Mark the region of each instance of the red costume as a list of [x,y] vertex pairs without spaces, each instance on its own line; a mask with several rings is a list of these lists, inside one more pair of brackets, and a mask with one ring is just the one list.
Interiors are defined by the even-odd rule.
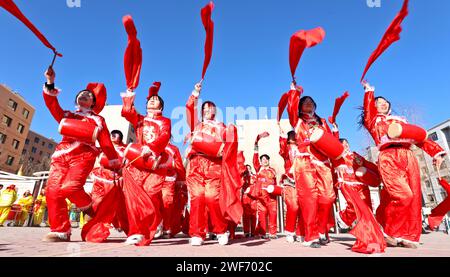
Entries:
[[[189,235],[192,237],[199,237],[205,240],[208,219],[205,212],[207,207],[209,216],[212,223],[212,230],[208,230],[218,234],[224,234],[227,230],[228,223],[221,211],[219,200],[219,196],[221,188],[222,168],[222,156],[212,156],[199,152],[192,147],[187,156],[189,162],[186,174],[187,174],[186,181],[190,197],[190,224]],[[197,116],[197,110],[198,94],[194,93],[189,98],[186,106],[188,119],[188,123],[192,132],[202,134],[207,134],[213,137],[215,142],[221,142],[225,145],[226,126],[221,122],[213,120],[205,120],[199,122]]]
[[304,224],[299,204],[297,192],[295,186],[295,182],[293,174],[291,172],[293,156],[298,152],[298,148],[296,144],[288,144],[287,138],[280,136],[279,140],[280,154],[284,161],[285,174],[283,176],[281,182],[285,184],[284,189],[284,199],[287,207],[286,216],[285,231],[293,235],[297,229],[297,235],[303,237],[305,236]]
[[[66,238],[71,235],[71,227],[67,208],[66,197],[80,209],[85,211],[90,209],[92,204],[92,198],[83,190],[86,180],[94,165],[96,158],[100,151],[95,145],[95,142],[88,143],[69,136],[63,136],[62,141],[58,144],[52,157],[51,166],[47,186],[46,194],[50,227],[52,232],[66,234]],[[45,85],[43,95],[45,103],[52,115],[59,124],[63,118],[74,119],[90,123],[98,127],[99,132],[97,136],[97,139],[102,150],[110,161],[117,160],[118,156],[112,144],[104,118],[89,110],[85,111],[78,110],[74,112],[64,111],[60,106],[57,97],[59,91],[51,85]],[[97,99],[96,104],[93,110],[100,112],[103,107],[100,94],[106,99],[106,90],[102,85],[100,90],[93,92]]]
[[[356,223],[350,232],[356,237],[356,242],[352,247],[352,251],[371,254],[384,252],[386,245],[383,235],[378,223],[375,218],[372,211],[372,206],[369,188],[363,176],[359,177],[356,173],[362,167],[373,172],[375,176],[379,174],[376,165],[368,161],[358,154],[354,152],[347,151],[342,158],[346,166],[342,175],[337,177],[337,186],[341,191],[347,203],[346,209],[339,212],[339,216],[347,226],[351,226]],[[370,185],[379,185],[380,180],[377,176],[377,182]]]
[[[82,235],[82,239],[91,242],[104,242],[110,234],[111,223],[116,228],[120,228],[128,235],[128,229],[127,210],[125,204],[124,194],[122,189],[123,179],[118,170],[114,171],[102,165],[100,161],[101,166],[94,169],[91,174],[94,181],[91,195],[93,202],[93,208],[96,213],[94,217],[83,226]],[[115,149],[119,157],[120,164],[122,164],[124,159],[124,152],[126,145],[122,143],[118,144],[114,144]],[[102,155],[100,159],[102,161]]]
[[[163,231],[168,234],[172,235],[176,235],[175,231],[179,230],[181,223],[179,225],[179,220],[174,224],[173,223],[175,218],[179,218],[182,211],[183,213],[184,205],[180,211],[181,205],[177,205],[175,203],[182,200],[180,188],[176,189],[177,185],[182,187],[186,177],[186,173],[181,155],[178,148],[169,142],[165,150],[169,157],[165,163],[159,165],[159,168],[166,168],[167,172],[165,178],[162,189],[163,211]],[[172,230],[173,225],[179,226],[176,230]],[[175,209],[176,205],[177,209]]]
[[[365,167],[373,170],[378,173],[378,170],[376,165],[368,161],[363,157],[355,152],[346,152],[343,158],[347,167],[343,175],[343,178],[338,178],[338,183],[348,186],[348,188],[356,192],[371,211],[372,211],[372,204],[371,200],[370,191],[368,185],[361,181],[355,174],[356,170],[361,167]],[[340,211],[339,215],[346,225],[351,226],[356,219],[356,214],[354,206],[351,202],[347,201],[347,205],[345,209]]]
[[[133,195],[125,195],[126,200],[129,225],[129,235],[137,234],[144,235],[144,239],[137,245],[148,245],[154,237],[157,228],[162,219],[162,189],[166,174],[166,169],[146,170],[141,170],[134,166],[133,167],[132,161],[123,169],[124,191]],[[171,120],[163,116],[161,111],[156,111],[145,116],[139,114],[136,110],[134,104],[135,93],[127,90],[127,94],[122,94],[123,105],[122,112],[122,116],[130,122],[134,127],[137,138],[137,142],[143,146],[153,158],[161,156],[169,142],[171,134]],[[151,203],[149,203],[147,196],[151,198]],[[150,93],[154,92],[151,87]],[[139,201],[135,198],[139,198]]]
[[327,225],[335,198],[335,193],[333,187],[333,182],[329,159],[310,143],[310,137],[315,128],[320,128],[325,132],[332,133],[324,119],[319,123],[315,117],[305,114],[301,114],[297,123],[295,130],[298,148],[298,152],[293,155],[295,159],[293,165],[294,175],[300,209],[303,216],[305,228],[305,242],[310,243],[319,239],[319,233],[325,235],[328,230]]
[[[399,242],[403,240],[410,243],[418,243],[420,238],[422,228],[421,217],[421,199],[420,172],[417,160],[414,154],[410,149],[412,142],[404,139],[391,139],[387,134],[389,124],[395,122],[406,122],[405,119],[387,114],[381,114],[377,112],[373,88],[367,87],[364,99],[364,125],[371,135],[380,151],[378,162],[379,171],[383,181],[385,193],[382,193],[382,209],[377,209],[377,218],[381,218],[385,233]],[[440,155],[445,154],[442,148],[436,143],[430,140],[415,144],[433,157]]]
[[256,224],[257,202],[256,198],[250,192],[254,192],[256,184],[256,176],[249,172],[242,176],[243,181],[242,194],[243,216],[243,228],[244,234],[248,234],[252,236],[255,236]]
[[276,176],[276,172],[271,166],[263,167],[261,166],[257,149],[255,151],[253,158],[253,164],[257,174],[256,178],[255,191],[258,200],[257,205],[257,209],[258,223],[256,233],[264,236],[266,235],[267,215],[269,218],[269,234],[272,236],[276,235],[277,231],[277,196],[271,194],[266,190],[269,185],[277,185]]

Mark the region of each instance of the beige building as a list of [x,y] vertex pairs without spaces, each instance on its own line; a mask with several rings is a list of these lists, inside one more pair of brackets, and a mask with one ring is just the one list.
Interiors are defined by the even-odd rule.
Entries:
[[119,130],[124,134],[123,142],[125,143],[136,142],[136,137],[133,126],[123,117],[121,115],[122,105],[108,105],[101,111],[100,115],[104,117],[109,131],[115,130]]
[[45,171],[49,171],[50,165],[51,157],[56,148],[57,142],[52,139],[39,134],[31,130],[30,130],[27,137],[25,141],[25,145],[22,151],[21,162],[21,170],[24,175],[29,176],[36,172]]
[[0,128],[0,171],[5,171],[11,173],[16,173],[20,167],[19,163],[23,148],[25,144],[33,116],[35,111],[34,107],[27,103],[21,95],[4,85],[0,84],[0,115],[1,119]]

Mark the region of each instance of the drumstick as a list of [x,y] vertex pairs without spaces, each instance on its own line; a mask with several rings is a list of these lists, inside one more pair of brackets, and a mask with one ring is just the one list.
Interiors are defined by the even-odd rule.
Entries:
[[124,170],[126,168],[137,160],[143,156],[141,155],[140,155],[137,157],[126,165],[125,164]]
[[55,51],[54,50],[54,55],[51,65],[48,67],[52,68],[56,59],[56,57],[58,53]]

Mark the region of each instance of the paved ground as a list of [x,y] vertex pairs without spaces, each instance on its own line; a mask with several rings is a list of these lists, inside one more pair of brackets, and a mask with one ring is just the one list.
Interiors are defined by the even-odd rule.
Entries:
[[128,246],[123,243],[125,236],[121,233],[113,232],[108,243],[97,244],[82,242],[79,229],[73,229],[72,242],[62,243],[46,243],[39,241],[50,230],[47,228],[13,227],[0,227],[0,257],[68,257],[72,256],[91,257],[133,257],[137,256],[154,257],[275,257],[357,257],[370,256],[393,257],[450,257],[450,236],[442,232],[434,232],[423,235],[421,239],[423,244],[416,250],[401,248],[388,248],[384,254],[366,255],[355,253],[349,250],[355,239],[349,234],[331,235],[331,243],[319,249],[303,248],[300,243],[288,244],[283,237],[275,240],[245,239],[239,239],[226,246],[219,246],[216,241],[207,241],[202,247],[193,247],[189,245],[187,236],[170,239],[156,239],[149,247],[142,247]]

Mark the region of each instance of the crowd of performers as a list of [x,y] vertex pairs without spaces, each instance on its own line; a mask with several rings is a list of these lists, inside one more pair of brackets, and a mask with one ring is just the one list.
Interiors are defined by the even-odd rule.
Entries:
[[[173,237],[180,232],[189,234],[191,246],[202,246],[209,232],[215,234],[219,245],[227,245],[235,236],[235,227],[242,222],[245,237],[277,239],[277,198],[282,194],[287,208],[285,226],[286,241],[292,243],[296,241],[307,247],[318,248],[331,242],[328,234],[336,216],[341,227],[350,228],[350,232],[357,238],[351,250],[366,253],[383,252],[387,246],[417,248],[422,229],[420,175],[417,161],[411,149],[412,144],[421,148],[432,157],[438,169],[446,154],[438,144],[424,137],[421,141],[414,138],[416,126],[408,124],[404,118],[391,115],[391,105],[384,97],[375,97],[374,88],[366,82],[362,83],[365,91],[361,123],[372,136],[380,152],[377,164],[370,162],[356,152],[352,152],[346,139],[341,138],[334,117],[331,129],[326,120],[316,113],[317,104],[311,96],[302,96],[303,89],[292,82],[290,93],[298,97],[298,106],[288,108],[292,130],[283,130],[280,126],[279,139],[280,156],[284,159],[284,173],[277,183],[277,173],[270,165],[270,156],[258,152],[259,144],[270,134],[266,132],[257,135],[252,165],[246,164],[242,152],[237,152],[237,127],[216,121],[216,105],[208,100],[198,107],[201,83],[196,84],[186,103],[187,122],[190,128],[189,145],[184,162],[178,148],[171,143],[171,120],[163,115],[164,101],[159,92],[161,84],[156,81],[149,90],[145,115],[139,114],[134,104],[135,92],[129,90],[121,95],[123,103],[122,116],[134,126],[137,142],[124,145],[122,132],[114,130],[110,133],[104,119],[99,114],[106,102],[106,87],[100,83],[91,83],[76,95],[77,111],[66,111],[60,108],[53,67],[45,72],[47,80],[43,89],[43,97],[50,112],[59,124],[59,130],[63,137],[52,157],[51,167],[46,189],[46,198],[51,231],[42,239],[47,242],[70,241],[71,227],[67,211],[66,197],[82,211],[86,220],[81,235],[83,240],[93,242],[106,242],[112,227],[122,230],[127,236],[125,243],[141,246],[149,245],[155,237]],[[382,182],[381,203],[374,215],[368,186],[378,187]],[[333,208],[339,190],[348,204],[335,215]],[[88,195],[83,188],[90,173],[94,181],[92,193]],[[98,167],[94,168],[97,157],[100,161]]]

